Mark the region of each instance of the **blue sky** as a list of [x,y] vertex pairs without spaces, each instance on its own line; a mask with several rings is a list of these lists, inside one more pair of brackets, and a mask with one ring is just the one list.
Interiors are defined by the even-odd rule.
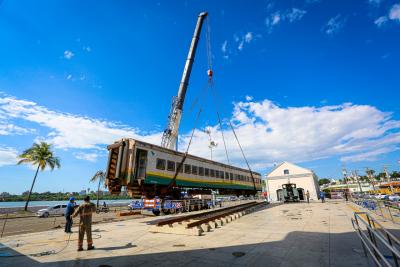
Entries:
[[227,124],[232,121],[253,169],[265,173],[277,162],[291,161],[312,169],[321,177],[341,177],[341,165],[361,171],[367,166],[380,171],[385,163],[392,170],[399,169],[400,116],[399,93],[400,2],[387,0],[337,1],[312,0],[294,1],[253,1],[251,5],[244,1],[17,1],[2,0],[0,4],[0,152],[0,191],[19,193],[28,189],[33,175],[32,167],[15,166],[16,156],[36,141],[45,140],[54,144],[55,152],[61,159],[62,169],[40,174],[34,191],[78,191],[96,185],[87,183],[92,174],[105,167],[107,156],[106,146],[119,138],[132,137],[158,144],[167,119],[172,97],[176,94],[197,16],[202,11],[208,11],[215,87],[220,97],[214,105],[212,95],[202,93],[207,83],[207,62],[205,32],[201,36],[187,96],[181,127],[180,149],[185,150],[197,110],[201,105],[203,109],[190,153],[209,158],[208,136],[199,130],[209,127],[212,137],[218,144],[214,152],[214,159],[226,162],[216,111],[221,114],[230,157],[235,165],[245,166]]

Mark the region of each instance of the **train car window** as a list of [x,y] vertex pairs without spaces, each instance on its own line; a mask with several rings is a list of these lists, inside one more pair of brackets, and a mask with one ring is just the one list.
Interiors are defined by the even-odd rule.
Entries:
[[229,173],[230,177],[231,182],[233,179],[233,173]]
[[219,171],[217,170],[215,170],[215,177],[218,178],[219,178]]
[[175,162],[173,161],[167,161],[167,170],[170,171],[175,171]]
[[220,178],[223,179],[224,179],[224,172],[222,171],[220,171]]
[[179,168],[181,164],[180,162],[176,162],[176,167],[178,171],[178,173],[182,173],[183,171],[183,167]]
[[225,172],[225,179],[229,180],[229,173],[227,172]]
[[184,172],[188,174],[192,173],[191,172],[191,165],[187,164],[184,164]]
[[210,177],[215,177],[215,170],[211,169],[210,170]]
[[209,176],[209,169],[207,168],[204,169],[205,173],[205,176]]
[[166,160],[158,158],[156,160],[156,168],[160,170],[165,170]]
[[192,166],[192,173],[193,175],[197,175],[198,171],[198,167],[196,166]]
[[201,176],[204,176],[204,167],[199,167],[198,172],[199,170],[198,174]]

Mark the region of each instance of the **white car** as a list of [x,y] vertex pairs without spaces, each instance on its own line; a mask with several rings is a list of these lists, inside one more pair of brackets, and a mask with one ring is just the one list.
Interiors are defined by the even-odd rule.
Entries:
[[37,211],[36,215],[39,217],[44,217],[46,218],[50,216],[51,215],[59,215],[64,216],[64,213],[67,205],[54,205],[56,206],[51,206],[47,208],[43,209]]
[[396,195],[390,195],[389,198],[390,201],[400,201],[400,196]]
[[378,194],[374,196],[376,197],[374,198],[379,199],[384,199],[386,196],[386,194]]

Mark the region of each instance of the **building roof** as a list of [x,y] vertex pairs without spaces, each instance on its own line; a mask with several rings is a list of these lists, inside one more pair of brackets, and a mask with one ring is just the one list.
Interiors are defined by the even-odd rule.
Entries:
[[266,175],[267,177],[272,173],[283,165],[288,164],[286,165],[296,166],[294,167],[300,168],[304,170],[309,173],[315,173],[312,170],[308,169],[292,163],[285,161],[277,165]]

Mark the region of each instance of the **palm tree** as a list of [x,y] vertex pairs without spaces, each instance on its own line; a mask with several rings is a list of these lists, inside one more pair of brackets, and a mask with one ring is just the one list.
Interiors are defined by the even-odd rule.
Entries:
[[97,207],[99,207],[99,196],[100,184],[105,182],[105,172],[102,171],[102,170],[98,170],[90,180],[90,182],[96,182],[98,179],[98,183],[97,198]]
[[46,167],[50,167],[52,171],[55,167],[60,168],[60,162],[59,158],[54,156],[52,149],[51,151],[52,146],[44,141],[39,143],[35,143],[29,148],[25,150],[22,154],[17,157],[21,158],[17,164],[19,165],[23,163],[37,165],[37,169],[30,189],[24,210],[27,211],[28,203],[29,203],[31,194],[38,174],[39,168],[42,172]]

